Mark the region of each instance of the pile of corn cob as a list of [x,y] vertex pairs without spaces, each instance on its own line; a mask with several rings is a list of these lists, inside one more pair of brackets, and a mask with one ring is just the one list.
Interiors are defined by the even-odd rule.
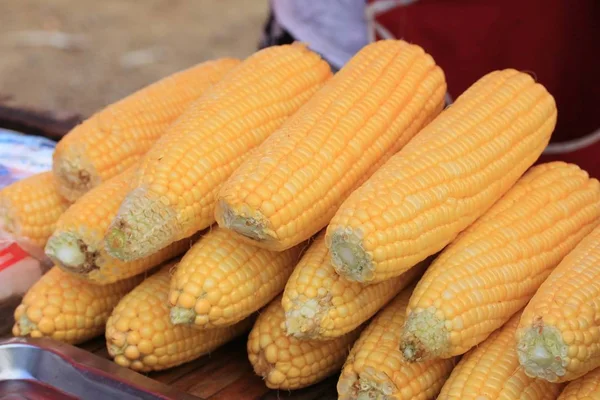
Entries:
[[334,77],[325,61],[300,43],[263,49],[244,60],[222,59],[206,62],[159,81],[102,110],[68,133],[55,149],[53,171],[22,180],[0,192],[0,226],[22,244],[48,256],[56,264],[26,295],[15,313],[14,335],[50,338],[76,344],[105,333],[108,351],[116,363],[140,371],[162,370],[190,361],[249,331],[247,349],[250,362],[269,388],[297,390],[341,371],[337,388],[341,399],[578,399],[600,391],[600,184],[576,165],[557,162],[533,166],[555,130],[557,111],[553,97],[527,74],[511,69],[494,71],[480,78],[445,110],[445,73],[422,48],[399,40],[384,40],[366,46]]

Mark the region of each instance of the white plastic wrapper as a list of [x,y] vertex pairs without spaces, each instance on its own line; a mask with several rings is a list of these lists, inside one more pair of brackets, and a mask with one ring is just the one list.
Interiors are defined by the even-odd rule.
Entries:
[[0,128],[0,189],[16,181],[27,177],[34,174],[50,170],[52,165],[52,155],[56,144],[54,141],[41,137],[21,134],[17,132]]
[[[48,259],[37,259],[26,251],[9,235],[0,229],[0,335],[9,333],[14,322],[13,317],[14,310],[30,287],[50,268],[51,264]],[[31,136],[0,128],[0,189],[14,182],[25,178],[34,174],[50,170],[52,163],[52,154],[56,143],[43,137]]]

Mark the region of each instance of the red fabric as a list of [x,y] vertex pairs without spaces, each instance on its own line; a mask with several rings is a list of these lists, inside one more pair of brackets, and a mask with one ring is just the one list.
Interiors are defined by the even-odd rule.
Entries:
[[[509,67],[532,72],[556,99],[558,108],[557,126],[551,142],[560,142],[587,135],[600,127],[600,35],[596,26],[600,20],[600,0],[566,1],[562,0],[419,0],[411,4],[394,8],[382,14],[376,15],[375,20],[398,38],[418,44],[433,56],[436,61],[445,71],[450,95],[455,98],[479,78],[490,71]],[[380,0],[366,0],[371,4]]]

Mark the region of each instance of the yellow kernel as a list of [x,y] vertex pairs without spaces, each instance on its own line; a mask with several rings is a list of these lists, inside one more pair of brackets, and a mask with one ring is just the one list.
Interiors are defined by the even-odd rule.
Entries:
[[182,292],[179,297],[177,303],[178,306],[188,309],[193,309],[196,298],[191,295],[185,292]]
[[208,314],[211,308],[211,304],[208,300],[204,299],[201,299],[197,301],[195,305],[194,310],[197,314]]
[[127,347],[124,352],[124,354],[128,359],[133,360],[138,359],[140,355],[138,348],[135,346],[127,346]]
[[143,360],[144,364],[145,364],[149,366],[153,366],[157,364],[158,362],[158,358],[154,355],[147,355],[149,356],[145,356]]
[[266,359],[269,363],[274,364],[277,362],[278,350],[279,350],[275,344],[270,344],[265,350],[264,354]]
[[39,331],[46,335],[51,334],[54,330],[54,324],[53,320],[49,318],[43,317],[37,325],[37,327]]
[[138,344],[137,346],[140,351],[141,352],[145,354],[150,354],[153,352],[154,348],[151,341],[146,339],[142,339]]
[[132,331],[134,332],[130,332],[127,337],[127,343],[131,344],[132,345],[136,345],[140,343],[141,338],[138,332]]
[[278,385],[284,382],[286,378],[284,374],[279,371],[275,369],[272,369],[268,376],[268,380],[274,385]]

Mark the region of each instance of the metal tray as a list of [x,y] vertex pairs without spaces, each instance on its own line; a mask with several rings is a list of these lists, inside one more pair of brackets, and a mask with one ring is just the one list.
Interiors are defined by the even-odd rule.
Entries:
[[197,400],[202,398],[181,392],[133,371],[119,366],[107,360],[76,347],[49,339],[12,338],[0,341],[0,399],[76,399],[97,400],[117,399],[121,400],[138,399],[170,399]]

